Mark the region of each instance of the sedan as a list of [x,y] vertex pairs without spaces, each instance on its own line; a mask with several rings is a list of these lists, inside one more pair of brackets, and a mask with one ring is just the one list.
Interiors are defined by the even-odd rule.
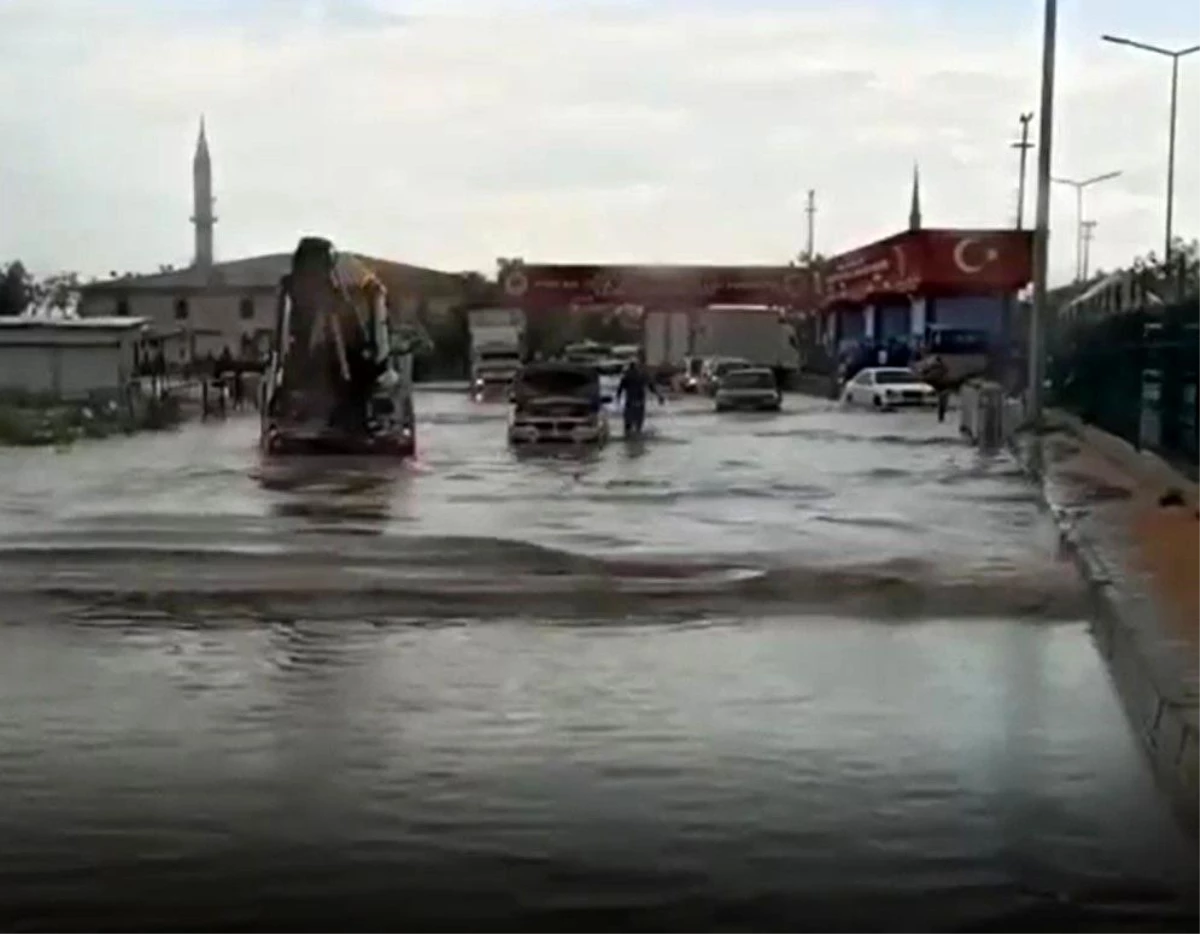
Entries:
[[718,382],[715,394],[715,408],[719,412],[737,409],[780,411],[782,398],[777,386],[774,374],[769,368],[747,368],[735,369],[728,373]]
[[722,379],[731,372],[753,366],[750,362],[742,358],[730,358],[716,357],[708,359],[703,368],[700,383],[702,391],[711,396],[715,395],[718,386]]
[[890,367],[876,367],[862,370],[845,385],[841,398],[844,404],[870,406],[879,409],[892,409],[900,407],[917,407],[936,404],[937,394],[933,387],[924,381],[911,369]]

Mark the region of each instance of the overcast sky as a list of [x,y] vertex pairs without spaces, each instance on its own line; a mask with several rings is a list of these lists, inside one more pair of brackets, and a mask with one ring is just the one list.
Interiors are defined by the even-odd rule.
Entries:
[[[434,267],[493,271],[497,255],[536,261],[782,262],[804,247],[804,191],[817,189],[817,248],[831,254],[895,232],[906,224],[912,165],[920,161],[925,223],[930,226],[1004,226],[1015,217],[1018,114],[1038,107],[1041,0],[776,0],[580,2],[529,0],[0,0],[0,259],[19,257],[35,269],[142,270],[190,261],[190,164],[200,112],[206,113],[215,169],[218,260],[288,250],[302,233],[322,233],[347,249]],[[1170,62],[1099,41],[1103,31],[1174,47],[1200,42],[1200,12],[1194,0],[1064,0],[1060,4],[1059,88],[1054,142],[1056,171],[1081,178],[1120,168],[1124,176],[1092,189],[1086,211],[1097,223],[1092,264],[1111,267],[1162,244]],[[1200,53],[1181,65],[1176,231],[1193,237],[1200,226]],[[1061,188],[1053,194],[1052,272],[1060,280],[1074,269],[1074,194]]]

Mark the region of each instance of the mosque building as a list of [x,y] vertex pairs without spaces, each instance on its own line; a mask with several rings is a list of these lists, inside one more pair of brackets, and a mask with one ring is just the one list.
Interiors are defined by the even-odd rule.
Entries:
[[[236,358],[260,357],[266,350],[273,332],[278,284],[290,266],[291,250],[221,262],[216,262],[212,159],[205,124],[202,117],[192,167],[194,250],[191,266],[145,275],[127,275],[89,284],[81,290],[78,312],[83,317],[124,317],[145,319],[147,341],[162,352],[170,364],[179,365],[227,351]],[[422,305],[434,315],[462,300],[464,284],[460,275],[355,254],[371,266],[389,290],[389,301],[397,312],[411,311]]]

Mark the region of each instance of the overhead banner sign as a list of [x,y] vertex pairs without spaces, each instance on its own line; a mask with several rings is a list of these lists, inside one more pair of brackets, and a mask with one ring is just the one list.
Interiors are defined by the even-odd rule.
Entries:
[[715,304],[793,306],[808,301],[813,293],[807,271],[787,266],[552,265],[513,263],[500,272],[500,283],[506,299],[529,307],[566,307],[572,305],[686,305],[701,306]]
[[929,229],[905,232],[833,258],[826,263],[821,276],[821,298],[825,304],[866,302],[877,296],[898,295],[951,295],[984,294],[1017,291],[1029,283],[1032,273],[1032,234],[1027,231],[1002,230]]

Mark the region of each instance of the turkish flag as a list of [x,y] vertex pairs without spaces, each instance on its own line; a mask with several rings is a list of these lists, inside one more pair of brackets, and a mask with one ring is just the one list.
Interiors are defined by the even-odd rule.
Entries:
[[922,232],[924,260],[922,271],[922,287],[940,290],[968,292],[1015,291],[1028,284],[1032,274],[1032,234],[1028,231],[1004,230],[931,230]]

